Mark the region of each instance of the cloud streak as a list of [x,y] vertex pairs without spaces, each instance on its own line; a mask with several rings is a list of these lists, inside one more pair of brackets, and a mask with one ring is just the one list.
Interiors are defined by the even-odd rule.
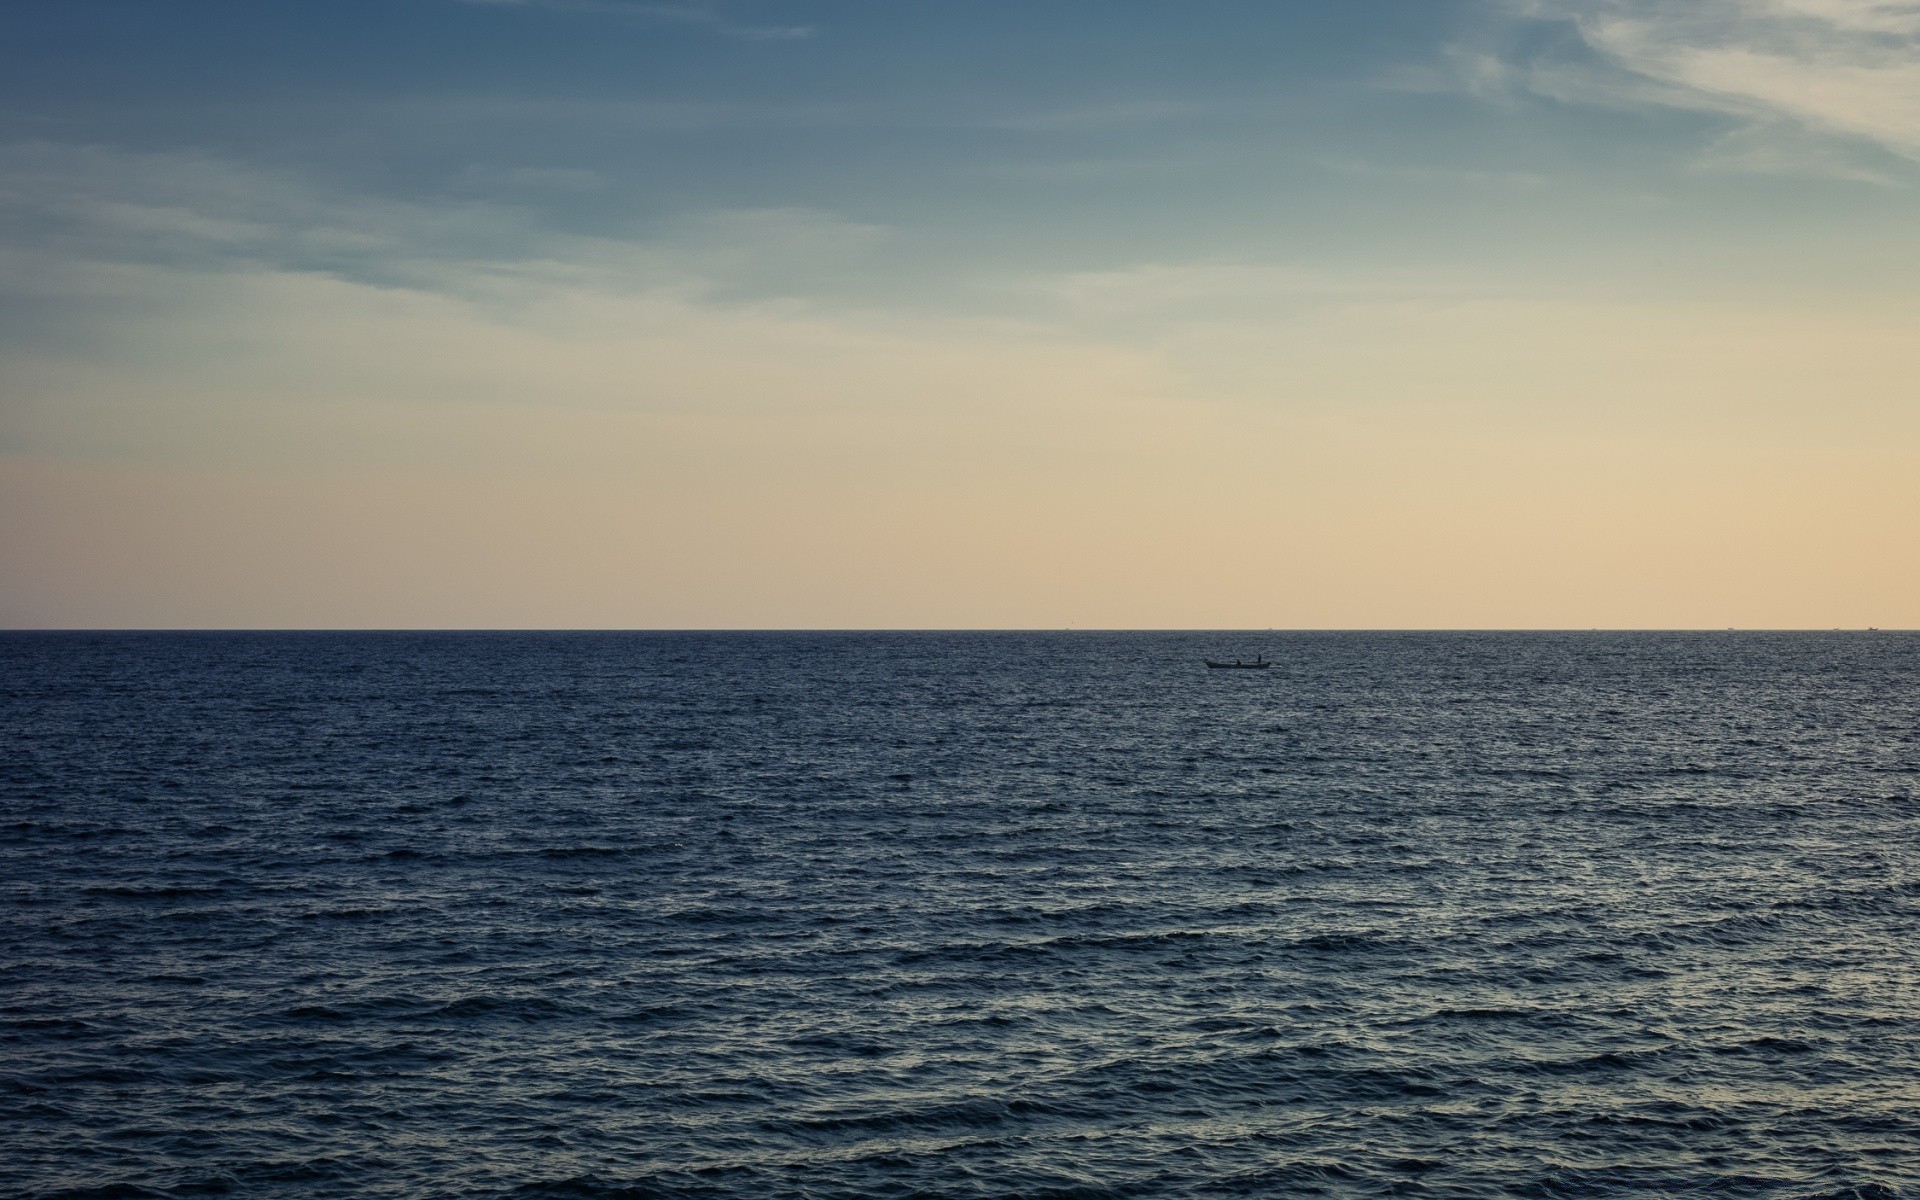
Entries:
[[645,19],[703,27],[721,36],[760,41],[798,40],[813,37],[816,31],[812,26],[792,25],[773,26],[741,24],[728,19],[712,8],[690,5],[668,5],[624,2],[620,0],[460,0],[464,3],[500,8],[517,8],[586,13]]
[[1612,100],[1721,111],[1757,122],[1789,122],[1815,132],[1865,141],[1907,158],[1920,161],[1920,4],[1897,0],[1527,0],[1518,9],[1525,18],[1570,23],[1587,51],[1624,76],[1608,87],[1570,64],[1535,64],[1523,74],[1528,89],[1570,101]]

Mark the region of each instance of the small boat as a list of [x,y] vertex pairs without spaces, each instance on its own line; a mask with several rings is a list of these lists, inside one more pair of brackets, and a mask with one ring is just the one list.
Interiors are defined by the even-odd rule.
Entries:
[[1266,669],[1271,667],[1272,663],[1264,659],[1263,655],[1250,662],[1237,659],[1232,662],[1219,662],[1212,660],[1203,660],[1209,669]]

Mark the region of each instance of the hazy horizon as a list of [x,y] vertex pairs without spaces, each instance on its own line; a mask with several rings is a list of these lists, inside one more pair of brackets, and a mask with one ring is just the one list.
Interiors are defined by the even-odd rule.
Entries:
[[1920,4],[1894,0],[1383,0],[1363,5],[1056,0],[891,5],[868,0],[342,0],[324,5],[243,0],[21,0],[0,25],[0,628],[992,629],[1803,629],[1920,627],[1920,220]]
[[1919,629],[1867,627],[1697,627],[1691,628],[1619,627],[1373,627],[1180,627],[1158,628],[1128,627],[1020,626],[939,628],[929,627],[531,627],[377,626],[293,627],[269,626],[16,626],[0,630],[0,634],[397,634],[717,634],[879,634],[1144,634],[1191,634],[1303,636],[1327,634],[1434,635],[1579,634],[1797,634],[1864,633],[1915,634]]

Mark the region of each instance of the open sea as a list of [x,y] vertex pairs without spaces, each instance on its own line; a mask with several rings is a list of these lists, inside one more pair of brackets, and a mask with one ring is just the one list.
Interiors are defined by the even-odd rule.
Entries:
[[[1295,633],[84,633],[0,635],[0,1196],[524,1198],[1711,1197],[1872,1200],[1920,1198],[1920,634],[1732,633]],[[1207,671],[1201,659],[1259,654],[1270,671]]]

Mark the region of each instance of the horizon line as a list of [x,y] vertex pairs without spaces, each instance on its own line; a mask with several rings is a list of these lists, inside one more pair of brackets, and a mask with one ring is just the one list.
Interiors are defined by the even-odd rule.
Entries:
[[734,633],[791,634],[857,633],[862,634],[932,633],[944,634],[1107,633],[1321,634],[1340,633],[1410,634],[1415,633],[1457,634],[1586,633],[1916,633],[1919,629],[1868,626],[1716,627],[1651,626],[1585,627],[1560,626],[1254,627],[1126,627],[1025,626],[940,627],[878,626],[719,626],[713,627],[481,626],[0,626],[0,634],[269,633],[532,633],[711,634]]

